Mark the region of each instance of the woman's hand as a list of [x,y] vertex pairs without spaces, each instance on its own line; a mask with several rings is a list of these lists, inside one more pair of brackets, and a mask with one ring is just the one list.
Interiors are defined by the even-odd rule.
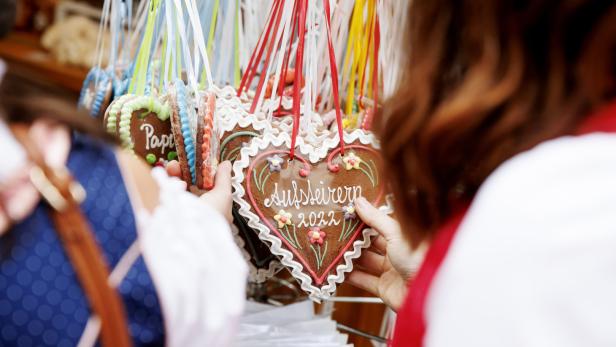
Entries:
[[232,195],[231,172],[232,167],[230,161],[225,161],[219,164],[216,173],[214,188],[202,194],[200,199],[205,202],[223,215],[230,224],[233,220],[232,213],[232,208],[233,200]]
[[[230,224],[232,221],[232,212],[231,212],[233,200],[232,199],[231,176],[231,164],[229,161],[225,161],[218,165],[216,174],[214,187],[209,191],[201,190],[195,186],[189,187],[189,190],[193,193],[200,196],[200,199],[219,212],[226,218]],[[180,164],[176,161],[170,161],[166,167],[166,171],[170,176],[181,177]]]
[[407,283],[414,276],[419,264],[418,260],[408,243],[402,235],[399,223],[370,204],[363,196],[355,201],[356,210],[362,220],[380,234],[372,242],[372,247],[364,252],[357,262],[354,271],[348,276],[348,282],[355,286],[365,290],[382,299],[384,303],[393,309],[398,310],[404,301],[407,293]]

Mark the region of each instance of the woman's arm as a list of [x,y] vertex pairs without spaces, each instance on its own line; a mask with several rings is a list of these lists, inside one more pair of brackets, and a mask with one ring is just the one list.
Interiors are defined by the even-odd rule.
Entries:
[[138,210],[142,208],[151,213],[152,213],[158,204],[159,196],[159,187],[151,175],[151,169],[142,161],[135,156],[126,151],[121,149],[116,149],[116,157],[124,179],[134,210]]
[[163,312],[167,342],[168,346],[209,346],[230,345],[243,308],[247,273],[246,262],[234,241],[229,225],[232,202],[231,193],[231,166],[227,161],[219,165],[214,189],[199,196],[186,192],[186,183],[170,176],[161,169],[151,169],[131,154],[119,153],[118,157],[122,167],[131,197],[131,203],[141,204],[142,208],[135,207],[141,253],[153,279]]
[[[116,155],[119,163],[131,197],[131,201],[137,210],[140,206],[152,214],[158,203],[159,188],[151,173],[151,168],[141,160],[126,151],[118,149]],[[215,185],[213,189],[200,195],[200,199],[215,210],[220,213],[230,222],[232,221],[231,209],[232,205],[231,174],[231,163],[227,161],[219,165],[217,171]],[[172,162],[167,169],[167,173],[171,176],[180,177],[179,169],[176,162]]]

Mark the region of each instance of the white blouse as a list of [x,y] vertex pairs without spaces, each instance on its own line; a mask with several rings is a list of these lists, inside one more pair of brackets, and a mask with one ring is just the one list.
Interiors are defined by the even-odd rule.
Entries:
[[592,134],[580,137],[566,137],[546,142],[509,160],[494,172],[482,186],[454,239],[440,270],[434,280],[426,305],[427,330],[424,342],[429,347],[469,346],[530,347],[616,346],[616,135]]
[[160,186],[159,205],[152,214],[145,210],[138,211],[137,216],[139,241],[144,258],[161,301],[168,346],[227,346],[231,344],[243,311],[246,293],[245,288],[248,271],[246,263],[232,236],[229,224],[220,213],[212,209],[197,197],[185,191],[185,184],[176,178],[169,178],[163,168],[156,168],[151,172]]

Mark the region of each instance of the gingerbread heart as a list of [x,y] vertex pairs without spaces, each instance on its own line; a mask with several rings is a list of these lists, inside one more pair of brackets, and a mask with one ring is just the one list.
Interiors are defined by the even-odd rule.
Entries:
[[[269,250],[268,246],[260,240],[257,233],[249,227],[245,218],[238,213],[239,208],[235,202],[232,210],[234,226],[232,230],[236,244],[240,247],[250,267],[249,282],[262,283],[278,272],[282,267],[275,256]],[[256,130],[250,125],[244,128],[238,126],[233,131],[227,132],[223,137],[220,154],[220,161],[229,160],[232,162],[239,158],[240,152],[244,145],[249,143],[251,139],[260,136],[261,132]]]
[[248,105],[239,98],[233,88],[226,87],[217,91],[216,115],[219,121],[220,133],[220,146],[219,159],[234,161],[239,155],[239,151],[242,147],[244,143],[247,143],[254,137],[260,136],[263,132],[269,132],[274,131],[271,126],[271,122],[266,119],[263,114],[250,114],[247,109]]
[[189,185],[196,185],[196,154],[195,137],[191,123],[197,119],[196,113],[197,113],[192,95],[181,80],[176,80],[173,86],[174,90],[171,94],[171,122],[173,134],[175,138],[179,164],[181,169],[181,178]]
[[118,121],[118,115],[113,116],[115,110],[110,110],[107,122],[108,130],[111,130],[112,124],[116,123],[119,135],[125,148],[132,150],[135,154],[145,159],[149,164],[153,165],[177,158],[176,148],[169,118],[170,113],[169,106],[158,99],[151,96],[136,96],[132,98],[126,97],[120,101],[123,101]]
[[224,133],[221,139],[221,145],[219,155],[220,161],[228,160],[234,162],[239,157],[241,148],[247,143],[249,143],[252,138],[260,136],[261,131],[257,130],[250,124],[245,127],[238,125],[230,131]]
[[216,156],[218,149],[216,145],[218,140],[214,125],[215,97],[214,93],[208,92],[198,96],[197,110],[196,155],[196,184],[199,188],[208,190],[213,188],[214,184],[214,176],[215,168],[218,162]]
[[120,113],[122,108],[124,104],[132,99],[136,98],[138,96],[131,94],[126,94],[117,98],[108,106],[103,119],[104,125],[108,133],[119,136],[118,130],[120,121]]
[[362,196],[385,209],[385,186],[381,181],[378,170],[380,159],[375,138],[371,135],[360,130],[344,135],[345,153],[343,157],[337,137],[327,138],[320,147],[315,147],[305,144],[296,146],[294,158],[290,157],[291,138],[286,134],[275,135],[266,134],[261,138],[256,138],[245,148],[241,150],[241,158],[234,163],[234,199],[240,206],[239,213],[248,220],[249,226],[258,231],[260,239],[267,242],[271,250],[301,283],[301,287],[314,299],[328,298],[335,291],[337,283],[343,282],[346,273],[352,270],[352,260],[359,257],[363,248],[369,247],[372,230],[368,229],[355,212],[353,202]]
[[[240,156],[240,150],[254,138],[260,136],[265,132],[273,132],[271,125],[265,118],[247,112],[248,106],[236,95],[236,91],[229,86],[216,91],[217,100],[216,105],[216,118],[219,122],[220,132],[219,161],[229,160],[233,162]],[[241,250],[249,266],[249,282],[256,283],[262,283],[277,273],[282,267],[275,256],[270,252],[268,247],[248,225],[244,217],[239,214],[238,205],[234,202],[233,211],[233,221],[232,232],[236,243]]]
[[248,279],[250,283],[263,283],[272,277],[283,268],[278,259],[270,250],[268,246],[259,238],[257,233],[249,227],[247,221],[238,213],[239,207],[235,203],[233,209],[233,223],[231,227],[235,242],[241,250],[250,270]]
[[112,81],[110,75],[110,73],[100,68],[94,67],[89,72],[84,80],[78,103],[79,107],[87,110],[90,115],[98,118],[103,114],[109,105],[113,96]]

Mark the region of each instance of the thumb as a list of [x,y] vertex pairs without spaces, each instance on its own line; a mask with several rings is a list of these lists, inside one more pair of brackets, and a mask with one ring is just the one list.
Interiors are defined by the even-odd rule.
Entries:
[[388,241],[396,240],[401,238],[401,233],[400,226],[398,222],[381,211],[368,202],[363,196],[355,200],[355,207],[358,214],[362,221],[374,229]]
[[177,160],[173,160],[168,162],[165,168],[168,175],[172,177],[174,177],[181,178],[181,169],[178,161]]
[[225,193],[229,193],[231,189],[231,165],[230,161],[224,161],[219,165],[217,169],[213,191]]

